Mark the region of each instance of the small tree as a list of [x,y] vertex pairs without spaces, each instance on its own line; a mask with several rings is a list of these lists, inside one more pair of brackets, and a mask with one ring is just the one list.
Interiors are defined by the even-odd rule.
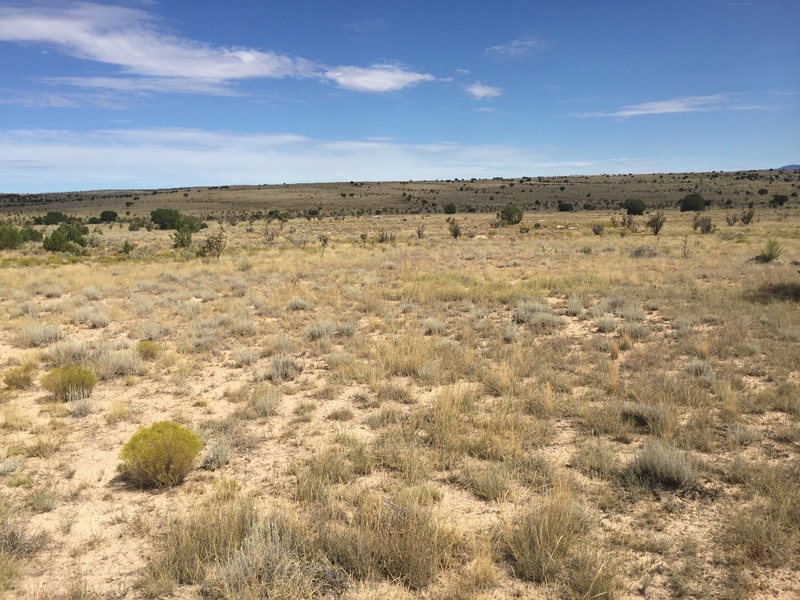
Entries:
[[57,211],[48,211],[44,217],[38,217],[34,218],[34,223],[37,224],[50,225],[62,223],[67,221],[68,217],[64,213]]
[[643,215],[646,209],[646,205],[644,201],[640,199],[636,198],[631,198],[624,201],[620,207],[626,211],[628,215]]
[[700,194],[693,193],[686,196],[679,201],[680,212],[687,212],[692,211],[696,212],[705,210],[706,202]]
[[646,222],[646,226],[650,229],[655,236],[658,236],[666,220],[663,211],[659,211],[654,215]]
[[497,215],[498,220],[507,225],[514,225],[521,222],[524,214],[522,209],[513,203],[510,203],[503,207]]
[[118,219],[118,213],[114,211],[110,210],[100,212],[100,221],[105,223],[114,222]]
[[174,209],[160,208],[151,212],[151,220],[158,228],[163,230],[178,229],[181,218],[180,213]]
[[218,259],[226,246],[226,237],[223,231],[217,232],[219,233],[208,235],[197,254],[201,256],[209,256],[213,258]]
[[456,204],[452,203],[448,203],[444,205],[443,209],[445,214],[456,214],[457,210]]
[[451,236],[456,240],[461,234],[461,230],[460,226],[455,219],[451,219],[448,224],[448,230]]
[[707,234],[712,233],[716,230],[716,226],[713,222],[711,218],[707,216],[701,217],[696,215],[693,221],[693,228],[696,232],[699,229],[702,234]]
[[558,203],[558,211],[561,212],[571,212],[575,209],[574,208],[573,204],[567,202],[563,202],[563,201]]
[[775,194],[771,202],[770,201],[771,206],[775,207],[782,206],[789,200],[789,196],[780,194]]
[[191,246],[192,240],[192,230],[186,227],[182,227],[176,231],[173,235],[173,248],[179,249],[180,248],[187,248]]
[[323,233],[318,236],[321,246],[321,254],[324,256],[325,251],[330,241],[330,237],[328,233]]
[[15,227],[0,220],[0,250],[7,249],[14,249],[19,247],[23,241],[23,237],[19,230]]
[[53,252],[70,252],[74,254],[82,252],[87,243],[83,236],[89,233],[87,226],[76,223],[62,223],[51,235],[43,238],[43,248],[48,251]]
[[623,227],[629,231],[633,233],[638,232],[639,226],[635,219],[635,216],[631,214],[628,214],[623,217],[622,222]]

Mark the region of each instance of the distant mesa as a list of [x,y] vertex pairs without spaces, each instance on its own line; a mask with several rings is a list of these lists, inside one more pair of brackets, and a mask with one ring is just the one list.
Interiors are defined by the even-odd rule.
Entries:
[[800,171],[800,164],[790,164],[792,165],[787,165],[779,168],[776,170],[781,171]]

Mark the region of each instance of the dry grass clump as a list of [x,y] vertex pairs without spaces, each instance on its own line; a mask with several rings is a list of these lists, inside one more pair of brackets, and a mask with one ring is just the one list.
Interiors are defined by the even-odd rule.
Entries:
[[35,555],[45,547],[49,540],[48,535],[44,533],[31,534],[25,519],[20,517],[17,510],[7,503],[4,496],[0,505],[0,590],[14,589],[23,572],[25,560]]
[[140,355],[136,350],[128,348],[120,349],[113,349],[104,344],[95,349],[92,354],[90,362],[92,369],[100,380],[106,380],[124,376],[134,375],[140,373],[142,367]]
[[501,464],[495,464],[474,460],[465,460],[463,465],[454,478],[455,482],[469,490],[482,500],[492,501],[505,499],[510,492],[512,478],[507,467]]
[[25,348],[39,347],[46,346],[62,338],[64,335],[61,329],[57,326],[45,323],[33,322],[27,322],[20,329],[14,342],[18,347]]
[[800,550],[800,462],[796,459],[784,465],[773,465],[740,463],[729,472],[728,477],[734,481],[745,484],[757,497],[748,504],[732,509],[722,534],[722,542],[733,551],[731,558],[734,562],[753,563],[764,566],[778,566]]
[[611,443],[603,439],[590,439],[580,444],[580,450],[575,453],[571,460],[571,465],[588,475],[599,477],[604,479],[608,479],[614,476],[618,471],[618,457]]
[[91,347],[83,341],[67,339],[63,341],[56,343],[45,352],[43,358],[45,363],[53,367],[60,367],[77,364],[83,364],[89,362],[92,351]]
[[104,328],[110,323],[110,319],[106,312],[96,306],[84,306],[84,307],[77,308],[73,314],[73,318],[76,323],[85,325],[91,328]]
[[344,449],[337,446],[333,446],[315,454],[306,462],[305,467],[298,469],[295,498],[301,502],[323,502],[327,501],[331,485],[346,483],[352,480],[355,475],[355,470]]
[[620,410],[620,415],[622,419],[630,422],[637,427],[644,428],[646,432],[668,440],[673,438],[677,434],[679,422],[674,406],[664,403],[653,404],[655,405],[628,402],[623,404]]
[[685,452],[664,443],[659,440],[648,440],[637,452],[631,462],[622,473],[625,480],[652,487],[669,489],[686,488],[695,485],[698,480],[697,468]]
[[282,395],[280,389],[270,384],[261,383],[254,386],[248,394],[245,406],[237,410],[234,414],[236,418],[248,420],[253,419],[264,419],[276,415],[281,401]]
[[340,566],[354,578],[365,579],[379,575],[401,581],[413,589],[423,588],[433,582],[437,576],[455,562],[460,550],[460,537],[455,529],[436,518],[431,508],[407,501],[392,500],[367,493],[357,498],[350,519],[344,523],[327,521],[320,524],[320,547],[331,562]]
[[302,371],[302,364],[290,354],[280,353],[273,356],[269,367],[263,377],[271,381],[276,382],[290,381],[296,378]]
[[561,485],[545,495],[529,509],[521,513],[505,526],[502,533],[503,544],[512,562],[515,575],[538,583],[553,582],[563,574],[573,551],[589,528],[590,520],[585,510],[578,504],[565,486]]
[[560,328],[564,324],[563,320],[556,315],[548,304],[541,302],[530,300],[520,301],[512,313],[512,317],[515,323],[524,324],[531,328],[535,333],[550,333]]
[[3,373],[3,381],[9,389],[18,390],[23,390],[29,388],[33,383],[35,368],[35,363],[28,362],[23,365],[10,368]]
[[414,428],[405,423],[399,423],[391,426],[377,436],[372,446],[372,451],[379,464],[383,467],[399,473],[404,483],[411,485],[425,481],[433,470],[432,462],[426,453],[419,448]]
[[308,310],[312,307],[311,303],[300,297],[294,297],[287,303],[286,310],[291,311],[303,311]]

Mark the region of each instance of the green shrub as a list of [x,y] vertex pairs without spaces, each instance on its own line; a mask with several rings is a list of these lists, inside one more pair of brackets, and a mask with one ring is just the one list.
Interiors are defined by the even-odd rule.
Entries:
[[119,468],[122,476],[138,485],[146,487],[164,487],[176,485],[183,481],[196,462],[198,456],[203,448],[203,444],[198,436],[178,423],[167,421],[160,421],[148,427],[140,428],[131,438],[119,453],[122,463]]
[[198,256],[205,257],[207,256],[213,258],[218,259],[226,246],[227,240],[225,234],[221,231],[217,232],[219,233],[208,235],[203,244],[197,252]]
[[566,202],[559,202],[558,205],[558,211],[561,212],[570,212],[574,211],[574,207],[573,204]]
[[159,208],[151,212],[151,220],[158,228],[163,230],[172,229],[177,229],[181,218],[180,212],[174,209]]
[[118,217],[118,213],[112,210],[106,210],[101,212],[99,217],[102,222],[112,222],[116,221]]
[[445,214],[456,214],[457,210],[457,209],[456,205],[452,203],[447,203],[443,208]]
[[503,207],[497,215],[498,220],[507,225],[512,225],[520,223],[523,217],[523,210],[512,202]]
[[0,250],[7,249],[15,249],[19,247],[23,241],[21,232],[15,227],[0,220]]
[[70,365],[54,369],[43,376],[40,382],[43,388],[51,393],[58,400],[65,401],[78,400],[88,398],[97,382],[95,375],[84,367],[77,365]]
[[780,256],[784,253],[784,249],[775,239],[769,239],[766,243],[758,257],[762,262],[772,262],[780,258]]
[[704,211],[706,207],[706,201],[700,194],[692,193],[680,200],[678,204],[681,212],[698,211]]
[[88,228],[78,223],[62,223],[53,233],[43,239],[43,248],[48,251],[53,252],[69,252],[75,254],[80,253],[87,244],[87,240],[83,237],[89,233]]
[[143,360],[155,360],[162,350],[161,346],[156,342],[148,340],[141,340],[136,347],[136,351]]
[[640,199],[635,198],[631,198],[624,201],[620,207],[626,211],[628,215],[643,215],[646,209],[646,205],[644,201]]

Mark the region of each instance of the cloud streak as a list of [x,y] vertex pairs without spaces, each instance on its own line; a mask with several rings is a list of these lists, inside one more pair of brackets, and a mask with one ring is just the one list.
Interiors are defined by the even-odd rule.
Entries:
[[311,78],[332,81],[346,89],[370,92],[395,91],[433,80],[434,76],[395,66],[378,65],[370,67],[344,66],[330,67],[311,60],[245,47],[220,47],[180,37],[164,30],[152,14],[138,9],[83,3],[68,8],[45,6],[0,8],[0,41],[44,44],[72,57],[113,66],[119,69],[119,77],[52,77],[48,82],[75,86],[129,91],[198,93],[218,95],[231,94],[234,83],[256,79]]
[[188,185],[209,185],[308,182],[311,173],[315,181],[439,179],[447,178],[509,176],[529,172],[543,157],[531,150],[503,144],[471,145],[447,142],[411,144],[389,139],[355,139],[323,140],[290,133],[273,135],[190,129],[153,128],[149,129],[100,129],[86,132],[33,129],[0,131],[0,177],[7,191],[51,191],[56,189],[149,188]]
[[767,108],[759,105],[748,105],[738,104],[725,94],[718,94],[705,96],[690,96],[672,99],[627,105],[614,110],[585,113],[581,117],[602,117],[624,119],[640,116],[686,113],[737,110],[756,110]]
[[496,98],[503,94],[502,88],[482,84],[479,82],[466,86],[465,89],[468,95],[478,100],[484,100]]
[[182,128],[120,128],[83,131],[44,129],[0,130],[0,176],[6,192],[40,192],[72,190],[169,188],[186,186],[341,181],[388,181],[468,178],[515,177],[525,175],[561,175],[579,172],[584,174],[671,171],[688,170],[686,164],[657,162],[622,157],[597,160],[555,156],[552,152],[506,144],[465,144],[450,142],[406,143],[390,138],[324,140],[291,133],[265,134]]
[[335,82],[341,87],[349,90],[380,93],[397,91],[426,82],[432,81],[436,78],[429,74],[416,73],[397,66],[389,65],[374,65],[368,68],[352,67],[338,67],[327,70],[324,74],[326,78]]
[[546,44],[541,40],[534,36],[522,36],[503,44],[492,46],[486,49],[487,53],[497,58],[505,58],[518,59],[527,58],[534,55],[545,48]]

